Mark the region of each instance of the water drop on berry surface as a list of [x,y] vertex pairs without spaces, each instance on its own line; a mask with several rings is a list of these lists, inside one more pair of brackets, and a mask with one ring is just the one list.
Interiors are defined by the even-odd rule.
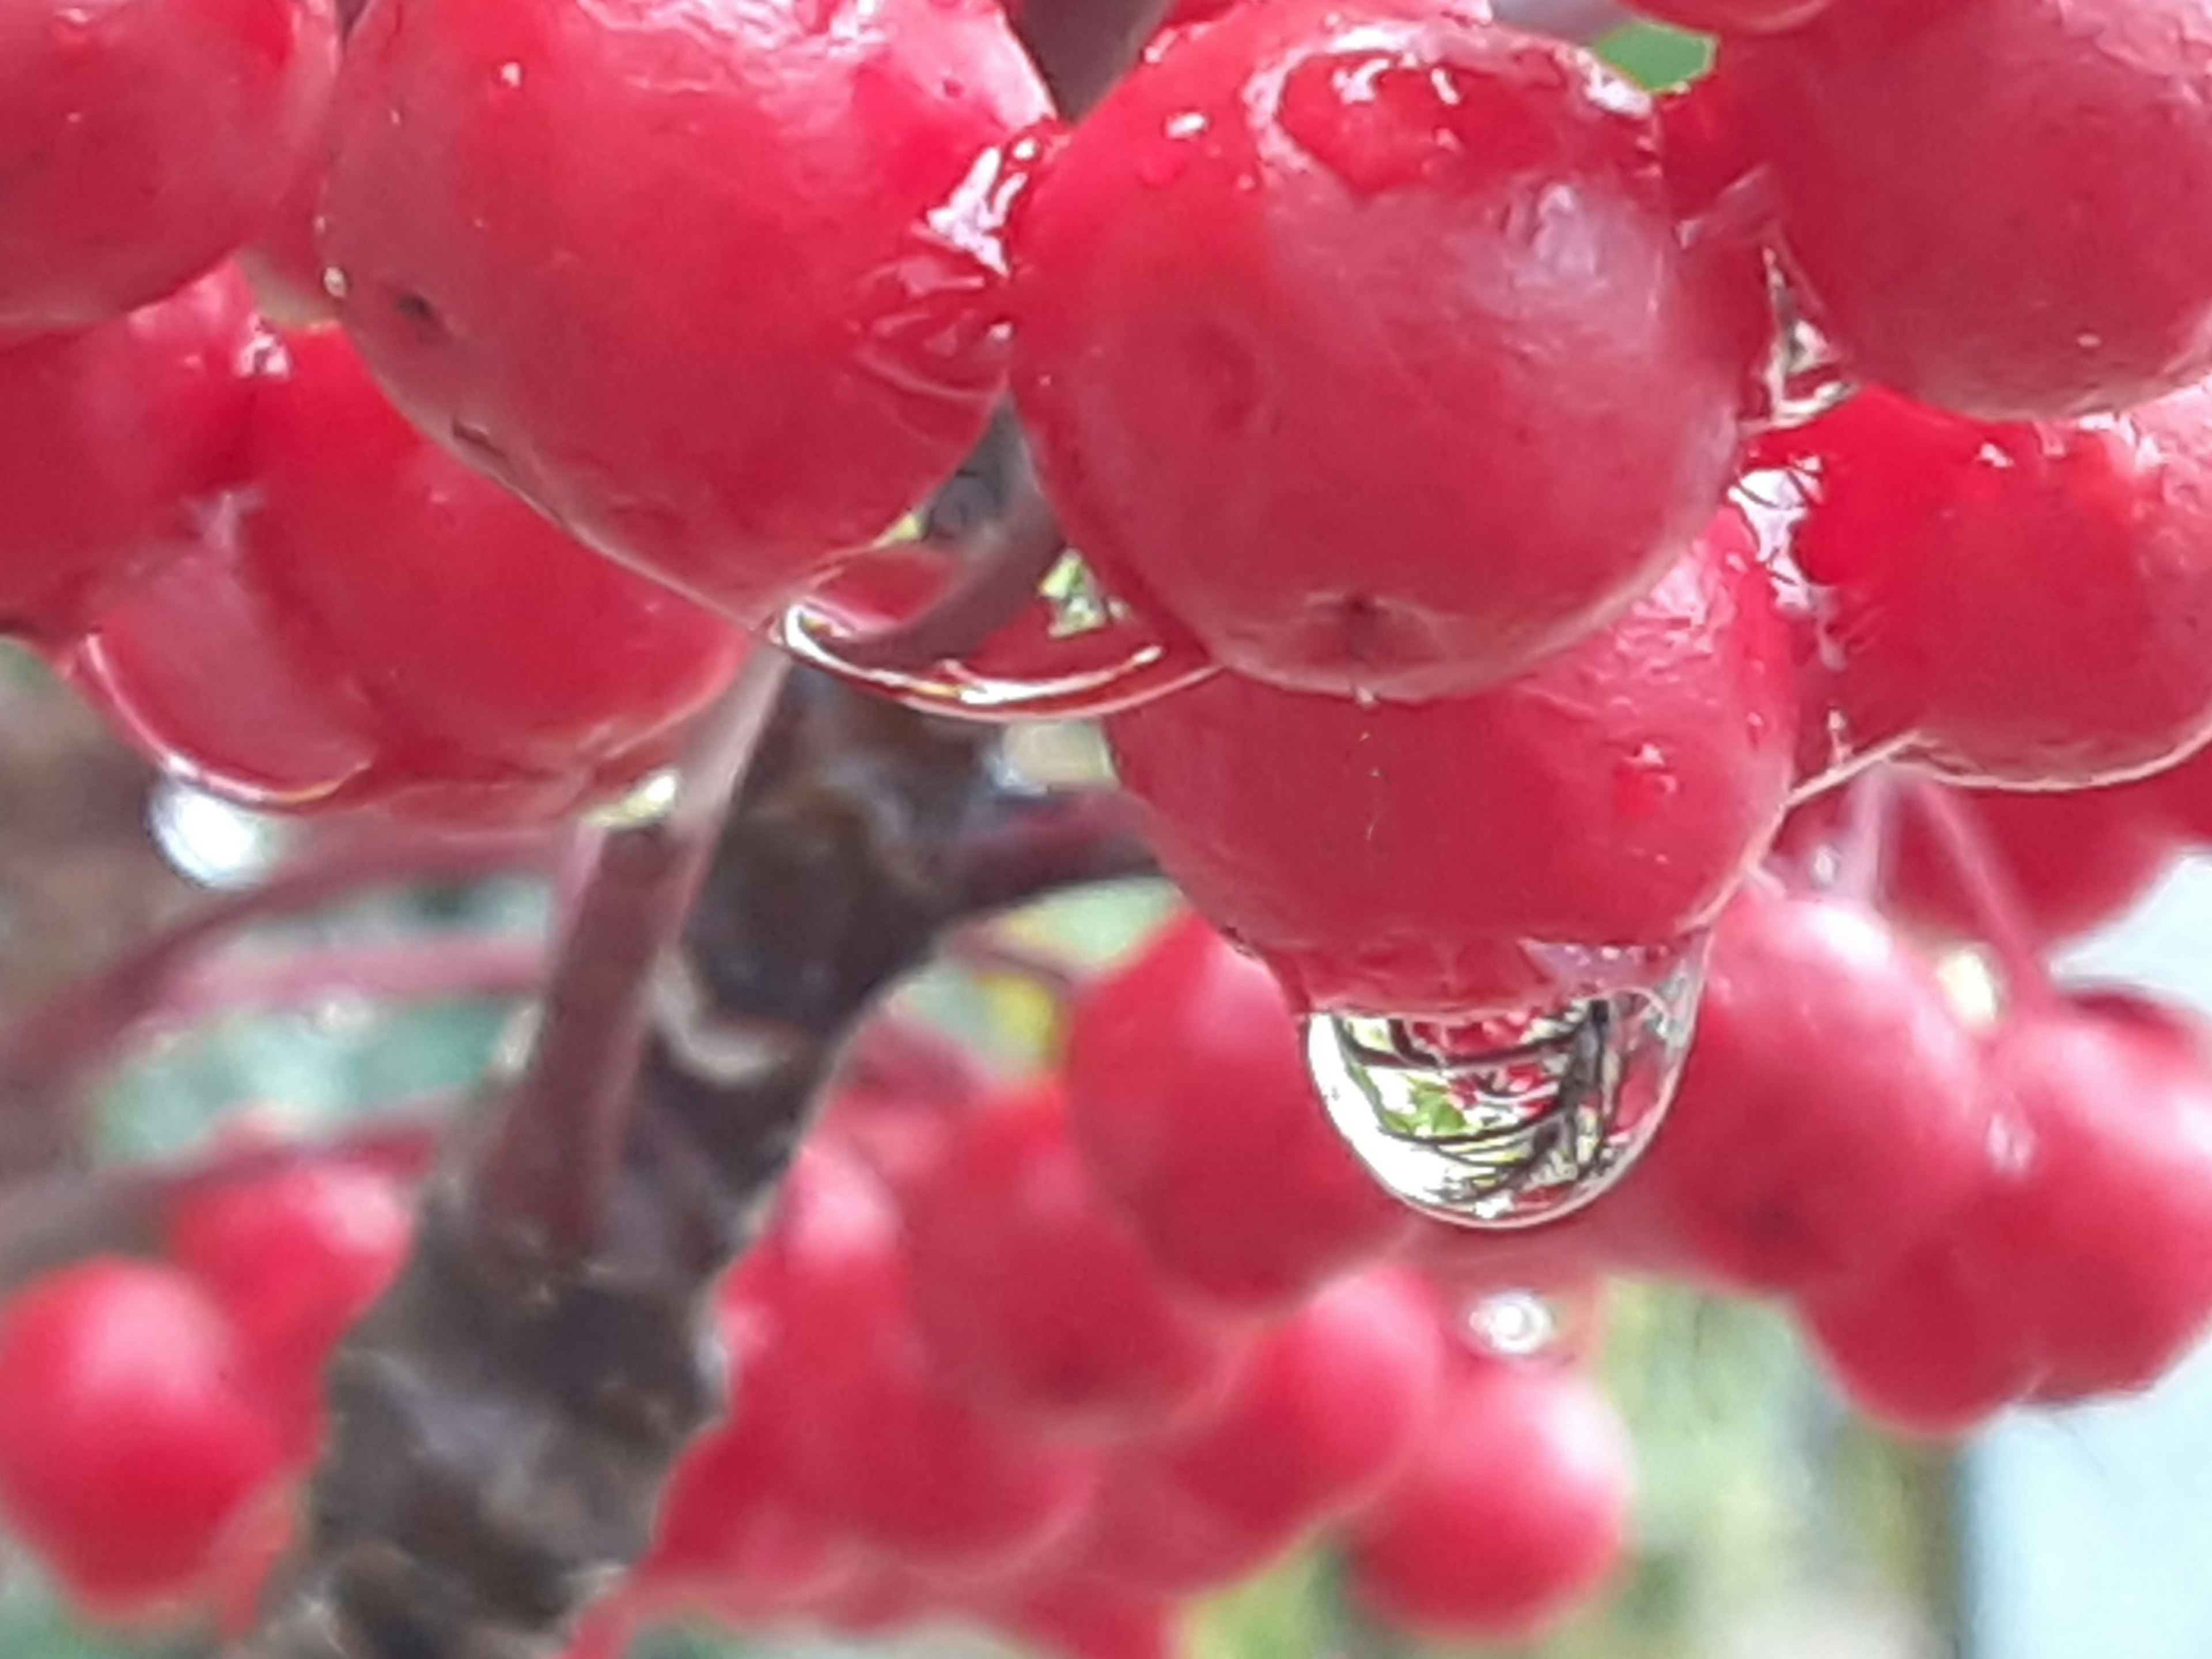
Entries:
[[1526,1358],[1540,1353],[1553,1346],[1559,1337],[1559,1322],[1551,1304],[1543,1297],[1528,1291],[1508,1291],[1480,1297],[1466,1310],[1462,1322],[1468,1339],[1483,1352],[1504,1358]]
[[225,891],[252,887],[265,878],[290,852],[295,840],[289,821],[228,801],[181,780],[164,779],[153,792],[148,808],[149,826],[156,846],[174,871],[201,886]]
[[1703,940],[1680,947],[1650,979],[1546,1009],[1445,1020],[1343,1013],[1316,1013],[1304,1025],[1307,1064],[1338,1132],[1376,1179],[1403,1202],[1468,1228],[1504,1230],[1530,1227],[1571,1214],[1601,1196],[1648,1147],[1672,1098],[1688,1048],[1704,975]]

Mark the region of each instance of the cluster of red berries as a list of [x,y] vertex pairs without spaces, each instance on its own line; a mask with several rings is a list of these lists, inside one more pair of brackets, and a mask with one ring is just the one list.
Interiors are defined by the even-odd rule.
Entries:
[[[642,1620],[693,1617],[747,1628],[801,1621],[860,1633],[941,1618],[985,1623],[1073,1659],[1166,1655],[1182,1603],[1251,1574],[1326,1527],[1343,1547],[1357,1597],[1377,1616],[1434,1633],[1508,1637],[1544,1626],[1595,1592],[1624,1550],[1633,1479],[1626,1433],[1567,1345],[1522,1355],[1483,1340],[1461,1302],[1395,1255],[1412,1219],[1371,1185],[1312,1108],[1290,1013],[1267,973],[1188,918],[1076,1001],[1064,1064],[1054,1075],[1007,1086],[960,1066],[862,1066],[839,1092],[798,1163],[768,1235],[725,1283],[719,1303],[732,1411],[679,1465],[650,1554],[590,1632],[597,1643]],[[182,1194],[167,1218],[167,1261],[100,1260],[54,1273],[0,1308],[0,1510],[82,1605],[109,1617],[143,1617],[210,1601],[226,1620],[248,1613],[319,1434],[319,1376],[341,1334],[396,1269],[408,1239],[403,1185],[388,1169],[318,1160]],[[1130,1024],[1143,1025],[1154,1064],[1133,1062]]]
[[[663,7],[574,10],[562,0],[380,0],[355,17],[265,0],[143,0],[114,17],[36,8],[0,45],[11,102],[0,161],[27,180],[0,265],[1,614],[52,649],[131,736],[210,787],[280,806],[381,803],[454,817],[562,813],[665,761],[672,729],[727,678],[743,639],[672,591],[756,629],[850,569],[961,460],[1011,391],[1054,509],[1113,593],[1215,677],[1117,717],[1114,746],[1178,880],[1310,1006],[1393,1015],[1468,1014],[1588,994],[1591,952],[1665,947],[1707,924],[1800,796],[1881,755],[1962,781],[2069,788],[2155,770],[2212,737],[2204,376],[2212,362],[2212,250],[2190,204],[2212,171],[2212,59],[2187,0],[1660,3],[1655,12],[1723,35],[1713,76],[1655,102],[1577,48],[1492,22],[1480,0],[1291,0],[1189,7],[1093,112],[1064,125],[993,0],[731,8],[710,29]],[[343,324],[274,334],[213,263],[243,248],[272,307]],[[1864,385],[1842,409],[1796,428],[1804,401]]]
[[[1481,0],[1203,0],[1079,123],[1061,123],[996,0],[141,0],[103,9],[33,0],[0,24],[0,619],[51,654],[129,736],[210,788],[282,808],[372,805],[455,819],[563,814],[655,769],[759,630],[797,641],[787,609],[870,562],[1012,398],[1052,510],[1127,619],[1211,677],[1146,702],[1105,689],[1110,744],[1170,873],[1263,972],[1190,923],[1085,998],[1054,1084],[958,1111],[844,1102],[726,1305],[744,1409],[695,1457],[644,1579],[716,1609],[862,1620],[949,1604],[1100,1654],[1145,1650],[1165,1603],[1340,1519],[1370,1600],[1412,1622],[1500,1628],[1585,1585],[1618,1540],[1620,1465],[1553,1375],[1449,1357],[1445,1322],[1385,1257],[1476,1287],[1650,1270],[1794,1297],[1843,1380],[1875,1410],[1923,1428],[2148,1383],[2212,1312],[2212,1081],[2194,1028],[2141,999],[2060,995],[2033,952],[2138,893],[2172,848],[2211,830],[2212,459],[2212,26],[2197,0],[1651,0],[1650,11],[1723,37],[1711,77],[1654,101],[1577,48],[1496,24]],[[1681,959],[1712,933],[1702,1036],[1649,1162],[1578,1218],[1497,1238],[1417,1226],[1369,1188],[1313,1107],[1284,1009],[1438,1024],[1571,1007]],[[284,1464],[304,1338],[278,1365],[180,1237],[175,1268],[98,1263],[16,1303],[0,1356],[57,1402],[0,1460],[9,1512],[87,1596],[124,1603],[175,1589],[186,1528]],[[106,1297],[204,1360],[125,1395],[213,1423],[145,1519],[96,1547],[46,1449],[135,1373],[92,1349]],[[1771,849],[1826,846],[1844,781],[1893,763],[1914,803],[1871,878],[1813,895],[1753,875]],[[1858,886],[1937,930],[1991,935],[2013,969],[1999,1015],[1972,1024]],[[1502,1489],[1568,1504],[1509,1552]],[[1550,1444],[1499,1401],[1562,1422],[1556,1475],[1499,1473]]]

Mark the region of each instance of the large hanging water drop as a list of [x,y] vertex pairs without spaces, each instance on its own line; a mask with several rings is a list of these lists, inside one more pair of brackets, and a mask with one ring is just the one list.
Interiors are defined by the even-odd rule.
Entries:
[[1334,1013],[1314,1015],[1304,1026],[1308,1066],[1337,1130],[1379,1182],[1401,1199],[1432,1215],[1470,1228],[1524,1229],[1563,1217],[1597,1199],[1634,1164],[1657,1131],[1686,1060],[1704,975],[1703,941],[1685,948],[1650,984],[1620,988],[1547,1010],[1448,1021]]

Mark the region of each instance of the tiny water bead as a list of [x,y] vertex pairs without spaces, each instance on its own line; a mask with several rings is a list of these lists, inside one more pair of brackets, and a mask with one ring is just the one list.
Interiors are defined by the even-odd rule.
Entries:
[[1340,1013],[1317,1013],[1305,1022],[1306,1057],[1312,1077],[1338,1132],[1371,1174],[1401,1200],[1437,1218],[1471,1228],[1507,1230],[1535,1226],[1578,1211],[1608,1190],[1650,1144],[1675,1091],[1692,1033],[1706,951],[1702,940],[1685,949],[1661,979],[1547,1009],[1450,1021]]

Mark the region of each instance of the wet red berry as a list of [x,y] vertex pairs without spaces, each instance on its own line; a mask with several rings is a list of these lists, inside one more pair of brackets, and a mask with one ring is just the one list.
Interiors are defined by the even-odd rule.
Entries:
[[1226,675],[1113,720],[1108,727],[1124,785],[1143,803],[1160,857],[1200,910],[1277,969],[1296,1001],[1377,1014],[1459,1013],[1579,995],[1638,947],[1665,947],[1711,917],[1765,847],[1778,821],[1792,767],[1796,701],[1790,647],[1769,583],[1732,514],[1620,623],[1510,684],[1479,697],[1405,707],[1285,692]]
[[754,623],[820,575],[833,555],[872,540],[954,468],[983,430],[1004,371],[1000,269],[987,243],[988,175],[971,200],[948,206],[987,149],[1047,112],[1042,88],[993,0],[901,0],[867,9],[797,3],[671,8],[636,0],[580,11],[557,0],[391,0],[368,11],[348,46],[321,245],[341,286],[341,313],[379,377],[431,437],[511,485],[584,539]]
[[141,575],[194,542],[215,495],[236,480],[247,422],[246,371],[256,323],[244,282],[225,270],[143,310],[80,333],[0,346],[0,627],[50,645],[65,640]]
[[931,1361],[946,1385],[984,1410],[1060,1433],[1110,1437],[1152,1428],[1204,1408],[1224,1390],[1239,1350],[1238,1332],[1181,1298],[1122,1222],[1106,1206],[1068,1133],[1064,1101],[1055,1083],[986,1105],[969,1118],[909,1200],[911,1304]]
[[1899,745],[1915,765],[1967,782],[2063,788],[2121,779],[2172,763],[2212,737],[2212,663],[2202,646],[2212,629],[2212,395],[2191,391],[2115,418],[2069,425],[1977,423],[1874,391],[1768,446],[1769,457],[1795,470],[1808,502],[1790,550],[1817,594],[1814,613],[1851,750],[1865,754]]
[[1747,886],[1723,915],[1715,933],[1696,1036],[1674,1105],[1644,1164],[1629,1178],[1638,1196],[1662,1208],[1700,1276],[1755,1290],[1796,1289],[1874,1272],[1936,1233],[1970,1198],[1983,1171],[1992,1120],[1978,1042],[1954,1014],[1931,969],[1875,912],[1833,899],[1787,895],[1763,883]]
[[842,1156],[817,1147],[801,1158],[760,1263],[762,1296],[777,1320],[776,1360],[756,1377],[753,1408],[768,1415],[794,1494],[817,1513],[915,1565],[977,1574],[1010,1569],[1038,1558],[1075,1525],[1096,1485],[1097,1461],[1090,1451],[1044,1443],[968,1405],[936,1380],[911,1312],[902,1227],[890,1194],[872,1175]]
[[1385,1249],[1410,1226],[1408,1212],[1378,1188],[1335,1134],[1312,1090],[1289,1006],[1267,969],[1237,952],[1200,918],[1188,915],[1170,924],[1134,957],[1087,988],[1073,1012],[1065,1066],[1071,1125],[1092,1174],[1164,1269],[1212,1297],[1233,1306],[1280,1307],[1308,1294],[1327,1276]]
[[7,210],[0,217],[0,335],[86,327],[154,302],[198,276],[255,234],[320,135],[337,63],[337,24],[327,0],[134,0],[129,4],[86,6],[66,0],[25,0],[0,13],[0,177],[7,180]]
[[1544,1629],[1603,1582],[1621,1557],[1628,1533],[1634,1477],[1628,1435],[1609,1402],[1580,1373],[1552,1365],[1500,1362],[1463,1368],[1417,1457],[1354,1526],[1350,1540],[1350,1590],[1365,1606],[1409,1631],[1443,1639],[1519,1640]]
[[[1735,408],[1762,327],[1764,295],[1744,263],[1686,253],[1674,224],[1648,100],[1580,50],[1424,5],[1292,0],[1234,9],[1208,26],[1174,34],[1084,122],[1023,208],[1016,226],[1016,392],[1052,495],[1075,540],[1132,599],[1189,629],[1233,672],[1283,687],[1407,697],[1462,693],[1498,683],[1618,615],[1685,550],[1711,515],[1736,447]],[[1602,487],[1588,487],[1591,457],[1604,456]]]
[[1909,1427],[1950,1431],[2015,1400],[2071,1401],[2147,1388],[2182,1357],[2212,1319],[2212,1081],[2200,1047],[2181,1045],[2165,1023],[2114,1014],[2108,1004],[2017,1009],[1995,1035],[1988,1058],[1999,1118],[1979,1192],[1954,1223],[1887,1273],[1812,1305],[1813,1326],[1846,1384],[1869,1409]]
[[169,1217],[166,1232],[167,1254],[220,1301],[234,1325],[252,1386],[295,1455],[312,1451],[320,1428],[321,1373],[343,1335],[384,1291],[405,1259],[412,1230],[412,1208],[404,1188],[374,1167],[333,1159],[310,1163],[190,1195]]
[[1739,116],[1771,172],[1785,246],[1819,318],[1863,375],[1931,403],[1989,418],[2060,416],[2128,407],[2192,383],[2212,369],[2212,222],[2196,207],[2212,189],[2212,28],[2197,0],[1845,0],[1802,31],[1729,46],[1720,64]]
[[162,1265],[102,1256],[41,1278],[0,1310],[0,1506],[13,1533],[32,1548],[81,1604],[118,1615],[140,1612],[197,1590],[228,1522],[278,1468],[278,1444],[244,1387],[243,1363],[223,1313],[189,1277]]

